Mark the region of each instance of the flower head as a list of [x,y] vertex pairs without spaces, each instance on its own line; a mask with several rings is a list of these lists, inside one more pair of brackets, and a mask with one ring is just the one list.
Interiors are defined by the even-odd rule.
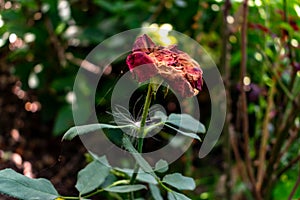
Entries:
[[176,45],[172,45],[167,47],[158,46],[145,34],[137,38],[133,46],[132,52],[127,58],[126,62],[130,70],[135,76],[139,82],[143,82],[159,74],[170,86],[175,92],[180,94],[183,97],[190,97],[198,94],[198,93],[202,88],[203,83],[202,76],[202,71],[199,64],[194,60],[186,53],[178,50]]

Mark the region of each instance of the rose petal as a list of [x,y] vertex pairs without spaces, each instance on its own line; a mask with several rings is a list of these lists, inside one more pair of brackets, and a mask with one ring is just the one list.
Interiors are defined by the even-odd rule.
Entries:
[[128,56],[126,62],[130,70],[130,71],[134,73],[139,82],[142,82],[147,80],[156,75],[158,74],[157,69],[151,57],[146,54],[147,53],[141,52],[134,52]]
[[196,95],[202,88],[203,83],[202,76],[202,71],[199,64],[194,60],[186,53],[182,51],[178,50],[177,45],[173,45],[166,47],[156,46],[154,42],[145,34],[137,38],[133,46],[132,54],[128,56],[126,61],[129,68],[131,72],[135,75],[139,82],[145,81],[158,74],[166,80],[172,89],[183,97],[190,97]]
[[149,53],[152,52],[156,45],[155,44],[146,34],[143,34],[143,35],[137,38],[133,46],[132,52],[133,50],[133,52],[137,51],[140,51]]
[[163,65],[159,67],[159,73],[167,82],[174,91],[183,97],[190,97],[195,95],[192,87],[183,74],[182,71],[172,68]]

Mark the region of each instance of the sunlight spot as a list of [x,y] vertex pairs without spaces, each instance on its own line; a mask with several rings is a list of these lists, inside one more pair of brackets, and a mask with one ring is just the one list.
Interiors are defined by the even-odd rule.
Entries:
[[43,65],[41,64],[37,64],[34,68],[34,72],[36,73],[40,73],[43,69]]
[[220,8],[217,4],[212,4],[211,7],[212,10],[217,12],[218,10],[219,12]]
[[50,9],[50,5],[48,3],[44,3],[42,6],[41,10],[44,14],[45,13]]
[[186,7],[187,5],[187,3],[183,0],[176,0],[175,3],[178,7]]
[[26,102],[25,105],[25,109],[26,111],[30,111],[31,109],[31,102]]
[[0,14],[0,28],[4,25],[4,21],[2,20],[2,16]]
[[284,175],[281,175],[280,179],[283,181],[284,181],[288,180],[288,176],[286,174],[282,174]]
[[33,89],[37,88],[39,84],[39,80],[36,74],[35,73],[31,73],[29,76],[28,80],[28,84],[31,89]]
[[261,53],[257,52],[255,52],[254,57],[257,61],[262,61],[262,57]]
[[202,194],[201,192],[200,198],[203,199],[208,199],[209,197],[209,193],[205,192],[203,192]]
[[25,95],[26,95],[25,91],[22,90],[18,90],[16,93],[17,97],[20,99],[24,99]]
[[67,93],[66,97],[66,101],[70,104],[74,103],[76,99],[75,93],[72,91],[71,91]]
[[33,17],[35,21],[36,20],[40,20],[42,17],[42,13],[40,12],[36,12]]
[[41,105],[39,102],[35,101],[35,102],[30,103],[32,102],[26,102],[25,106],[25,110],[28,111],[33,112],[33,113],[38,111],[39,109],[40,111]]
[[237,41],[237,40],[236,36],[232,35],[229,37],[229,41],[232,43],[236,43]]
[[281,48],[280,53],[281,56],[284,56],[286,52],[284,48]]
[[35,38],[35,34],[31,33],[25,33],[24,37],[24,41],[27,43],[29,43],[34,42],[36,37]]
[[291,44],[292,46],[297,48],[299,46],[299,42],[295,39],[291,39]]
[[71,26],[70,26],[66,29],[65,34],[66,37],[70,38],[75,36],[79,31],[79,27],[78,27],[74,25],[73,25]]
[[147,31],[144,32],[148,34],[149,34],[155,38],[157,43],[163,46],[166,46],[177,43],[176,42],[176,38],[168,34],[173,28],[174,27],[170,24],[166,23],[159,26],[159,25],[155,23],[151,24],[147,23],[144,23],[143,26],[145,28],[149,28],[153,29],[149,32]]
[[267,15],[264,9],[260,8],[259,7],[258,11],[260,15],[260,16],[262,19],[266,19],[267,17]]
[[70,19],[71,13],[70,6],[68,2],[69,1],[64,0],[60,0],[58,3],[58,7],[59,15],[63,21],[66,21]]
[[298,129],[300,126],[300,118],[298,116],[295,120],[295,125]]
[[214,1],[219,3],[223,1],[224,0],[216,0]]
[[34,176],[32,172],[32,164],[30,162],[26,161],[23,163],[23,174],[28,177],[30,178],[34,178]]
[[159,28],[158,24],[154,23],[150,25],[149,28],[158,29],[159,29]]
[[168,36],[168,34],[173,28],[171,24],[162,24],[159,29],[158,33],[160,37],[160,41],[165,45],[169,45],[171,44],[171,40]]
[[5,43],[5,42],[1,37],[0,39],[0,47],[2,47]]
[[171,39],[167,37],[163,37],[161,38],[161,42],[162,42],[166,45],[170,45],[171,43]]
[[16,129],[12,129],[10,133],[10,134],[14,141],[18,142],[20,139],[20,135],[18,130]]
[[4,5],[4,9],[11,9],[12,5],[13,4],[9,1],[7,1]]
[[248,3],[249,8],[250,7],[254,7],[255,5],[254,1],[253,0],[249,0]]
[[229,16],[226,17],[227,23],[229,24],[233,24],[234,22],[234,17],[229,15]]
[[41,105],[39,102],[35,101],[31,104],[31,112],[33,112],[33,113],[38,111],[39,109],[40,111]]
[[298,77],[300,77],[300,71],[298,71],[297,74]]
[[16,42],[17,38],[17,35],[15,33],[11,33],[13,34],[10,34],[9,38],[9,42],[12,43]]
[[255,0],[255,5],[258,7],[262,6],[262,4],[261,0]]
[[164,28],[161,26],[158,32],[160,36],[160,37],[165,39],[168,35],[168,32],[171,30],[169,28],[171,27],[165,26],[164,27]]
[[162,29],[164,29],[170,31],[174,28],[173,27],[171,24],[166,23],[164,24],[163,24],[159,27]]
[[14,152],[11,156],[11,161],[14,162],[17,167],[21,167],[22,166],[22,162],[23,162],[22,158],[19,154],[15,153]]
[[298,16],[299,18],[300,16],[300,6],[298,4],[294,4],[294,8]]
[[246,86],[250,85],[251,81],[250,77],[246,76],[243,78],[243,82],[245,86]]
[[76,47],[80,45],[80,40],[77,38],[70,38],[72,39],[68,40],[69,45],[71,46],[75,46]]

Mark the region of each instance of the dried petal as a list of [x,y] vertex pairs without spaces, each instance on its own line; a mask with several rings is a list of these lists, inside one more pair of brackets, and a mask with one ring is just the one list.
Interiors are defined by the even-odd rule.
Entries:
[[[153,42],[146,34],[138,37],[133,46],[133,53],[128,56],[126,61],[130,71],[134,73],[140,83],[149,79],[154,76],[159,75],[164,78],[175,92],[180,94],[183,97],[190,97],[198,94],[198,93],[202,88],[203,83],[202,76],[202,71],[198,63],[194,60],[186,53],[182,51],[178,50],[177,45],[172,45],[168,47],[156,46]],[[148,66],[142,66],[146,64]]]
[[145,34],[137,38],[133,46],[132,52],[133,50],[133,52],[140,51],[150,53],[155,47],[156,46],[154,42],[150,39],[148,35]]
[[151,57],[149,57],[146,53],[142,52],[134,52],[128,56],[126,62],[130,70],[130,71],[134,73],[139,82],[143,82],[147,80],[156,75],[157,75],[157,69]]

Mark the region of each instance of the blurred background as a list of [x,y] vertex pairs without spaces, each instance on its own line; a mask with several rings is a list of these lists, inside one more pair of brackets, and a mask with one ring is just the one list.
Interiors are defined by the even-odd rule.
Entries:
[[[78,138],[70,142],[61,142],[62,133],[74,125],[71,106],[74,100],[73,85],[79,67],[89,67],[88,63],[81,63],[94,47],[109,37],[126,30],[143,27],[162,28],[182,32],[200,43],[213,59],[222,74],[227,94],[227,112],[226,123],[221,137],[211,153],[203,159],[198,159],[198,151],[201,144],[197,142],[177,161],[171,165],[171,171],[179,171],[196,179],[197,189],[186,194],[193,199],[300,199],[300,137],[300,6],[297,0],[250,0],[246,3],[241,0],[152,0],[148,1],[134,0],[91,0],[22,0],[6,1],[0,0],[0,169],[10,167],[27,176],[37,178],[42,177],[50,179],[60,193],[66,195],[77,195],[75,186],[77,173],[86,163],[86,150]],[[109,105],[108,88],[127,68],[123,60],[105,70],[105,81],[108,85],[98,89],[96,96],[97,110],[101,111]],[[197,96],[201,106],[210,105],[209,95],[206,89]],[[201,120],[206,126],[210,123],[209,110],[202,109]],[[12,199],[7,197],[0,195],[0,199]],[[100,198],[114,199],[107,195]]]

